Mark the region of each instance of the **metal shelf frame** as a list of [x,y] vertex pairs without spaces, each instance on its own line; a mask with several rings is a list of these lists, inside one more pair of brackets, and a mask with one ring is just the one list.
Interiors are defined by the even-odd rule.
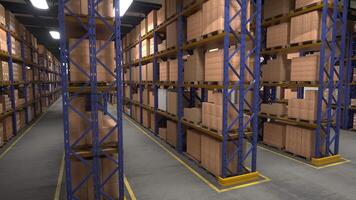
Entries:
[[356,80],[353,80],[353,73],[355,72],[356,62],[353,58],[356,54],[356,44],[354,32],[354,22],[349,23],[351,24],[348,28],[347,36],[347,40],[346,67],[345,85],[344,92],[344,101],[343,103],[344,107],[342,115],[343,115],[342,120],[342,128],[346,130],[350,129],[353,125],[353,121],[355,110],[351,109],[351,100],[352,98],[356,98],[356,92],[352,92],[356,90],[356,86],[351,83]]
[[[78,199],[76,192],[91,179],[94,182],[93,187],[94,199],[124,199],[123,136],[122,116],[123,112],[122,103],[122,60],[121,35],[120,0],[114,0],[114,6],[115,16],[113,20],[104,17],[99,14],[98,5],[103,4],[103,0],[88,0],[88,16],[80,16],[72,12],[67,6],[69,1],[67,0],[59,0],[59,21],[61,36],[60,43],[61,55],[61,78],[63,105],[63,115],[65,150],[66,192],[67,200]],[[87,81],[79,86],[82,88],[89,88],[89,92],[85,95],[90,98],[90,116],[86,116],[72,105],[72,101],[80,95],[80,90],[71,90],[71,86],[69,83],[69,67],[76,67],[86,75]],[[79,43],[86,39],[89,41],[90,72],[85,72],[84,67],[77,64],[69,57],[70,53],[78,47]],[[72,111],[84,120],[88,122],[89,127],[81,133],[80,138],[73,141],[70,136],[69,112]],[[108,71],[108,67],[98,59],[97,55],[113,40],[115,44],[115,74]],[[71,160],[75,159],[83,165],[90,171],[78,185],[74,185],[72,177],[72,171]],[[99,138],[99,131],[98,116],[101,111],[115,121],[115,125],[113,129],[109,130],[102,138]],[[117,91],[115,95],[117,99],[117,111],[114,115],[105,111],[100,100],[105,98],[115,87]],[[102,67],[114,76],[115,81],[103,89],[98,85],[97,76],[97,68]],[[75,24],[84,29],[85,33],[70,47],[67,43],[67,39],[76,34],[66,29],[66,22]],[[118,197],[111,196],[104,192],[104,186],[108,184],[108,180],[117,175],[118,181],[117,189],[118,193]],[[102,166],[99,161],[103,158],[113,163],[117,167],[106,177],[100,178]],[[93,143],[88,150],[83,152],[78,149],[78,142],[84,137],[89,135],[90,132]],[[113,134],[117,134],[118,142],[112,147],[106,147],[106,140]],[[97,34],[96,30],[99,26],[113,32],[107,38],[102,39],[104,36]],[[96,40],[105,40],[105,44],[97,47]],[[75,20],[69,22],[70,18]]]
[[[325,80],[318,83],[315,87],[318,87],[317,110],[317,118],[315,132],[315,147],[314,158],[318,159],[319,158],[327,157],[339,154],[339,140],[341,120],[342,110],[341,112],[342,102],[341,92],[336,95],[335,96],[334,91],[338,91],[342,91],[344,80],[344,65],[346,40],[347,18],[347,6],[340,6],[340,4],[344,5],[348,5],[349,0],[335,0],[330,4],[328,0],[324,0],[321,4],[307,9],[299,14],[293,14],[293,16],[303,14],[310,11],[310,9],[321,10],[322,17],[321,32],[321,41],[310,50],[320,51],[319,70],[319,80]],[[297,98],[303,98],[304,90],[304,86],[297,87]],[[288,48],[282,49],[275,52],[269,51],[262,52],[263,54],[284,53],[289,52]],[[296,51],[302,52],[311,49],[306,45],[296,48]],[[268,90],[267,90],[261,95],[269,98]],[[338,72],[337,66],[341,66]],[[324,94],[328,94],[326,98],[324,98]],[[323,146],[326,150],[321,150]],[[323,111],[323,107],[325,107],[325,112]],[[337,81],[333,81],[335,77]]]

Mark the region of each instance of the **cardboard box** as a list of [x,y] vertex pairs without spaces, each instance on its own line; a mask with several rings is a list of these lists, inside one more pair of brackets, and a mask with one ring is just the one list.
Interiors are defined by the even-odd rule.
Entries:
[[[296,9],[309,6],[310,5],[318,3],[322,3],[324,1],[322,0],[295,0],[295,7]],[[332,0],[329,0],[328,3],[332,3]]]
[[171,80],[169,78],[170,73],[168,72],[170,72],[169,69],[169,62],[165,61],[163,61],[159,63],[160,72],[158,73],[160,73],[159,76],[160,74],[159,80],[162,81],[167,81]]
[[149,32],[153,30],[157,23],[157,12],[156,10],[152,10],[147,16],[147,32]]
[[310,159],[313,157],[315,150],[315,131],[310,129],[306,129],[294,126],[287,125],[286,132],[286,151],[293,153],[293,154],[301,156],[307,158],[305,159]]
[[13,127],[12,118],[13,117],[9,116],[3,119],[3,130],[4,128],[3,133],[4,131],[3,137],[4,141],[8,141],[14,136]]
[[263,6],[263,11],[264,19],[268,19],[276,16],[288,14],[294,7],[294,0],[265,0]]
[[165,10],[165,5],[163,4],[161,8],[157,11],[157,26],[161,25],[165,20],[166,18],[165,13],[166,15]]
[[154,71],[153,67],[153,63],[148,63],[146,66],[146,70],[147,72],[146,77],[147,81],[153,81],[153,71]]
[[291,27],[290,40],[290,44],[300,43],[302,42],[309,41],[313,41],[320,40],[321,32],[321,13],[318,11],[315,11],[297,16],[291,18]]
[[263,132],[263,142],[268,145],[281,149],[285,148],[286,140],[286,126],[281,124],[273,123],[266,123],[268,122],[264,123]]
[[166,141],[167,137],[167,128],[159,128],[159,137],[164,140]]
[[[291,62],[291,81],[319,81],[319,64],[320,58],[319,60],[319,55],[311,55],[309,56],[300,57],[296,58],[293,58]],[[326,81],[326,76],[325,79]]]
[[174,115],[177,115],[177,93],[172,91],[168,91],[167,94],[167,112]]
[[187,41],[190,41],[194,39],[200,39],[203,33],[203,12],[204,11],[200,10],[198,11],[187,18]]
[[167,136],[166,134],[168,144],[172,145],[172,146],[176,147],[177,141],[177,123],[176,123],[172,121],[167,120]]
[[184,118],[189,121],[196,123],[198,123],[202,121],[202,112],[201,108],[197,108],[193,107],[195,108],[184,108]]
[[166,31],[166,39],[167,49],[172,48],[177,46],[177,23],[175,20],[174,22],[168,25],[167,24]]
[[167,61],[169,62],[169,81],[178,81],[178,59],[173,59],[175,60],[171,60]]
[[187,132],[186,137],[188,138],[186,139],[187,145],[187,152],[191,157],[199,162],[200,162],[201,158],[201,134],[198,132],[194,130],[188,129]]
[[262,81],[269,82],[281,82],[288,81],[290,80],[291,68],[291,61],[289,60],[284,56],[277,56],[277,58],[272,60],[268,60],[266,65],[262,65]]
[[5,31],[1,29],[0,32],[0,50],[7,52],[8,51],[7,44],[7,40],[6,33]]
[[[204,35],[217,31],[223,31],[224,29],[224,21],[225,1],[223,0],[209,0],[203,4],[203,35]],[[236,13],[240,11],[240,7],[237,1],[230,1],[230,17],[232,18]],[[235,32],[240,32],[241,29],[240,24],[240,20],[235,19],[237,20],[233,20],[233,21],[230,25]],[[250,9],[250,1],[247,2],[248,8],[249,11]],[[247,16],[251,15],[248,11]]]
[[0,7],[0,24],[5,26],[6,25],[5,14],[6,16],[5,12],[5,9],[1,4]]
[[265,113],[271,115],[279,116],[283,116],[287,115],[287,105],[278,103],[274,103],[270,104],[261,104],[261,113]]
[[145,36],[147,32],[147,18],[145,18],[141,21],[140,26],[140,31],[141,37]]
[[143,109],[142,113],[143,117],[143,121],[142,125],[147,128],[150,128],[151,122],[151,118],[150,120],[151,114],[151,113],[145,109]]
[[165,89],[158,89],[158,109],[165,111],[167,111],[167,90]]
[[205,55],[203,49],[194,49],[194,53],[187,58],[187,60],[184,65],[184,80],[185,82],[204,81],[204,73]]
[[[203,167],[216,176],[221,176],[222,152],[222,142],[210,137],[210,136],[205,135],[201,135],[201,166]],[[233,173],[237,173],[237,158],[236,153],[237,149],[235,144],[232,143],[237,141],[229,141],[227,145],[227,153],[226,157],[230,161],[227,167]],[[243,151],[246,151],[246,144],[244,140]]]
[[267,48],[278,47],[285,47],[289,44],[290,38],[290,24],[289,22],[285,22],[283,23],[271,26],[267,28],[267,33],[266,46]]
[[166,17],[168,19],[176,14],[177,10],[178,2],[177,0],[165,0]]

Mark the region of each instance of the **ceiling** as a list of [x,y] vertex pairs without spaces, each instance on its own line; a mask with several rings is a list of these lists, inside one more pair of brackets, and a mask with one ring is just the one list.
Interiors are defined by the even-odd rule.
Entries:
[[[35,35],[39,43],[45,45],[55,56],[59,57],[59,40],[53,40],[49,34],[49,30],[58,30],[58,0],[47,0],[50,10],[43,10],[37,9],[33,7],[29,0],[0,0],[0,3],[7,9],[14,13],[16,17],[31,33]],[[126,34],[140,22],[151,10],[161,8],[161,0],[135,0],[127,12],[122,18],[122,34]],[[71,0],[76,1],[78,0]]]

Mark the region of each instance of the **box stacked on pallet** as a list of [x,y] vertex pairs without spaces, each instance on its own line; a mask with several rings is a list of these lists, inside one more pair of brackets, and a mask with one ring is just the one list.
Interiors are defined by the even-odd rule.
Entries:
[[0,98],[0,102],[2,106],[1,106],[2,108],[2,112],[5,112],[13,108],[11,108],[11,103],[10,99],[8,95],[1,95]]
[[[300,120],[315,121],[317,120],[317,91],[306,91],[305,94],[305,99],[290,99],[288,102],[288,117],[298,119]],[[323,102],[322,109],[325,110],[325,105]]]
[[282,117],[287,115],[287,105],[281,103],[277,103],[267,104],[263,103],[265,104],[261,104],[261,113],[265,113],[266,114],[275,116]]
[[270,18],[284,15],[288,14],[294,7],[293,1],[291,0],[282,0],[284,1],[276,0],[266,0],[263,7],[264,19],[270,19]]
[[179,0],[165,0],[165,6],[166,14],[166,18],[168,19],[175,15],[177,11],[178,1]]
[[264,123],[263,132],[263,142],[268,145],[281,149],[284,149],[286,144],[286,125],[275,123]]
[[205,59],[205,55],[203,49],[194,49],[193,54],[193,55],[188,56],[187,60],[184,64],[184,81],[187,82],[203,81],[204,79]]
[[167,81],[171,80],[169,78],[170,71],[169,73],[169,62],[165,61],[161,61],[159,64],[159,80],[162,81]]
[[291,61],[287,59],[285,55],[280,55],[275,59],[271,60],[267,60],[267,64],[263,65],[262,66],[262,81],[267,82],[282,82],[289,81],[290,79]]
[[356,114],[354,114],[353,123],[353,129],[356,130]]
[[1,69],[0,74],[0,81],[9,81],[9,69],[8,62],[4,61],[0,61],[0,66],[1,64],[0,71]]
[[204,11],[200,10],[193,14],[187,18],[187,41],[195,40],[199,40],[200,38],[203,34],[203,12]]
[[4,132],[3,123],[0,123],[0,147],[2,147],[3,146],[5,141],[4,140]]

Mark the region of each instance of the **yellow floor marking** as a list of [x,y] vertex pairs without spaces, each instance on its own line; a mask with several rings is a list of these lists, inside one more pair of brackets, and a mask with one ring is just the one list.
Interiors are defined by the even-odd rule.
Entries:
[[127,189],[130,196],[131,200],[137,200],[137,199],[134,192],[133,191],[131,185],[130,185],[128,180],[126,176],[124,176],[124,181],[126,189]]
[[54,196],[54,200],[59,200],[60,198],[61,189],[63,177],[64,175],[64,169],[65,165],[64,154],[62,157],[61,165],[58,178],[57,183],[55,194]]
[[27,127],[27,128],[22,134],[22,135],[17,138],[4,152],[0,155],[0,159],[1,159],[16,145],[19,141],[20,140],[38,123],[48,111],[48,110],[53,107],[56,102],[53,105],[47,109],[47,111],[46,111],[40,115],[40,116],[31,126]]
[[262,149],[269,152],[282,157],[293,161],[307,166],[318,170],[321,169],[327,168],[328,167],[335,166],[349,162],[352,162],[349,160],[345,159],[345,161],[334,163],[319,167],[317,167],[313,165],[299,160],[286,155],[284,155],[275,151],[267,149],[267,148],[262,147],[258,145],[258,148]]
[[128,117],[124,116],[125,119],[127,120],[137,128],[145,135],[151,140],[159,146],[175,159],[188,169],[188,170],[196,176],[202,181],[215,191],[219,193],[225,192],[250,186],[266,182],[271,180],[271,179],[265,176],[261,175],[264,179],[264,180],[254,182],[246,184],[240,185],[233,187],[224,189],[220,189],[218,188],[212,183],[197,172],[191,167],[182,160],[168,149],[156,140],[143,129],[137,125],[130,119]]

